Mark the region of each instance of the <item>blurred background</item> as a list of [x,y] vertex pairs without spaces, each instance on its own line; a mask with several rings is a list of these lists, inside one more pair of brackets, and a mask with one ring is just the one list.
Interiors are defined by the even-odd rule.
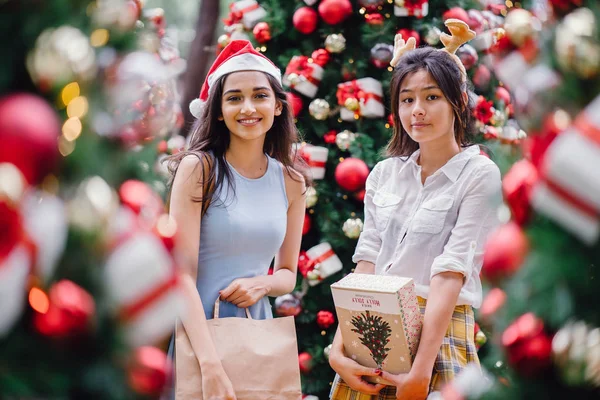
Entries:
[[279,66],[302,139],[298,151],[311,167],[314,183],[308,192],[296,289],[290,294],[271,299],[276,316],[295,316],[303,390],[306,399],[326,399],[334,374],[326,359],[338,323],[329,285],[353,270],[351,256],[363,226],[364,184],[392,133],[388,94],[394,34],[415,37],[420,46],[440,47],[439,36],[447,18],[463,19],[479,36],[457,51],[473,85],[470,94],[477,131],[475,141],[502,170],[504,202],[496,207],[503,225],[489,238],[483,264],[484,303],[476,313],[476,339],[486,378],[468,370],[436,397],[446,399],[597,399],[600,385],[600,289],[598,274],[600,255],[600,4],[593,0],[205,0],[0,0],[0,310],[0,398],[105,398],[109,399],[158,398],[174,369],[164,351],[177,317],[186,311],[179,286],[174,244],[177,228],[167,213],[169,174],[161,160],[183,149],[193,120],[186,105],[197,96],[213,57],[233,39],[248,39]]

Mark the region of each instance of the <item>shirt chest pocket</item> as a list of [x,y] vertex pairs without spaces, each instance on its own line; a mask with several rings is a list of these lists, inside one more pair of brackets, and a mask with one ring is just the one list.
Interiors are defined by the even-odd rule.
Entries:
[[396,195],[391,193],[383,192],[376,192],[373,199],[373,202],[375,206],[375,224],[378,230],[381,231],[385,229],[389,223],[391,217],[402,199],[402,197]]
[[449,196],[443,196],[424,202],[416,214],[413,221],[413,232],[435,234],[439,233],[442,231],[448,211],[452,207],[454,199]]

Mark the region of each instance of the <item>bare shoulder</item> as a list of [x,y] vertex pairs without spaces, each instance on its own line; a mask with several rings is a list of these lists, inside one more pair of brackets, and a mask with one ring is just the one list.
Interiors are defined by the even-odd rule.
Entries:
[[284,166],[283,171],[284,179],[288,198],[291,203],[297,199],[303,197],[306,189],[306,183],[304,178],[302,174],[292,168],[286,169]]
[[208,171],[209,164],[208,159],[202,154],[188,154],[182,158],[178,166],[173,184],[173,190],[181,190],[185,188],[188,191],[195,191],[198,186],[201,187],[203,178],[204,171]]

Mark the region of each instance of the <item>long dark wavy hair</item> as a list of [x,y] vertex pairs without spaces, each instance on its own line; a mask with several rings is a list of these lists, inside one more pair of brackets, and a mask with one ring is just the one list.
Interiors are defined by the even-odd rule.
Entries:
[[[203,108],[201,115],[192,126],[188,149],[167,158],[168,168],[171,174],[170,187],[172,184],[181,160],[190,154],[198,157],[202,165],[209,167],[203,170],[203,185],[205,193],[202,198],[192,198],[196,202],[202,202],[202,215],[206,212],[215,195],[223,189],[224,178],[227,177],[228,185],[235,196],[235,189],[232,171],[225,159],[225,153],[230,143],[230,133],[224,121],[219,121],[224,83],[229,73],[219,78],[211,89],[206,103]],[[287,100],[286,95],[281,85],[274,77],[265,73],[276,98],[282,105],[282,111],[280,115],[275,117],[272,127],[266,134],[263,150],[268,155],[281,163],[288,174],[295,180],[300,179],[296,173],[302,174],[308,186],[309,179],[306,173],[306,164],[291,146],[299,141],[299,134],[294,123],[291,107]],[[219,167],[214,168],[215,164]]]
[[390,87],[391,103],[394,126],[393,136],[386,148],[386,155],[391,157],[396,156],[410,156],[419,148],[419,144],[413,140],[403,128],[399,117],[400,89],[403,81],[410,74],[422,70],[429,72],[438,85],[451,106],[455,117],[454,128],[456,142],[463,148],[472,144],[472,139],[475,131],[471,111],[473,106],[471,96],[467,96],[467,101],[463,96],[463,92],[469,93],[470,89],[469,81],[462,83],[461,72],[453,58],[448,53],[429,47],[424,47],[409,51],[402,57],[394,69]]

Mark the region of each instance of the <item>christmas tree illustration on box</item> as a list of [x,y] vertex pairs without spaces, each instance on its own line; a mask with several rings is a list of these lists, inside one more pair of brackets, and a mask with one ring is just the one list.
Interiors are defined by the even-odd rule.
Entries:
[[368,311],[357,316],[353,316],[351,322],[355,328],[351,331],[358,334],[361,343],[369,349],[370,353],[378,368],[382,368],[385,360],[391,348],[386,347],[390,340],[392,330],[388,322],[384,320],[381,316],[373,315]]

